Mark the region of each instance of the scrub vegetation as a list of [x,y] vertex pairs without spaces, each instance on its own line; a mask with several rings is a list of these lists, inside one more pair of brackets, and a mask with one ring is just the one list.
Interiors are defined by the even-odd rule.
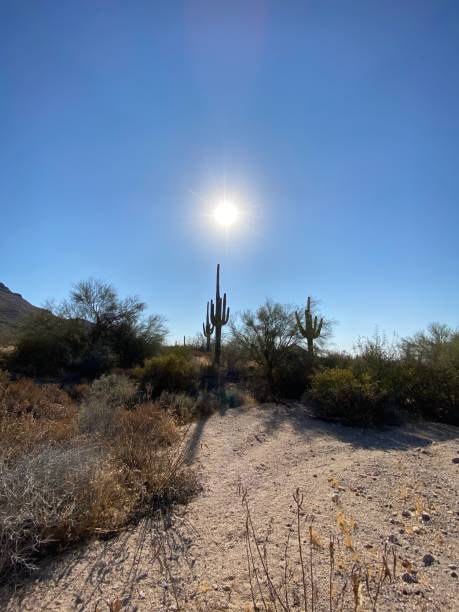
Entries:
[[[190,500],[199,489],[193,461],[193,452],[188,433],[189,426],[203,427],[212,414],[256,403],[295,405],[311,417],[373,428],[408,421],[437,421],[459,425],[459,331],[437,323],[413,336],[390,343],[382,333],[358,341],[352,354],[327,351],[333,323],[319,311],[316,301],[308,297],[304,314],[296,307],[269,300],[256,309],[230,316],[226,294],[220,295],[220,271],[218,267],[215,300],[208,300],[201,334],[174,346],[166,345],[167,331],[162,315],[145,316],[146,306],[136,297],[121,298],[111,285],[94,279],[76,284],[66,302],[29,313],[17,331],[12,345],[0,358],[0,578],[33,570],[43,554],[95,536],[115,534],[134,521]],[[314,605],[315,591],[309,577],[309,595],[301,594],[307,578],[299,575],[297,592],[285,583],[277,594],[257,545],[246,495],[244,495],[247,552],[254,605],[277,603],[283,609],[290,609],[296,597]],[[377,601],[379,585],[396,579],[392,569],[385,577],[360,566],[342,579],[355,606],[363,586]],[[310,529],[304,554],[311,554],[319,546]],[[328,563],[333,563],[335,551],[330,540]],[[389,563],[388,551],[381,551],[383,567]],[[334,598],[338,587],[331,585],[329,597]]]

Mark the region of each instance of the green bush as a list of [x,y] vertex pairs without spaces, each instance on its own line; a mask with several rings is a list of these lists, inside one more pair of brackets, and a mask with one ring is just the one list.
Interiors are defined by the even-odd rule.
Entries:
[[152,397],[159,397],[163,391],[167,391],[177,393],[185,393],[193,395],[197,393],[199,380],[199,370],[190,352],[186,349],[169,349],[165,354],[147,359],[143,368],[138,368],[135,373],[142,385]]
[[428,419],[437,420],[459,425],[459,332],[447,326],[436,323],[432,323],[425,332],[419,332],[412,337],[402,341],[400,349],[401,354],[400,361],[401,374],[398,389],[401,403]]
[[459,368],[445,364],[432,364],[416,362],[404,361],[401,366],[400,378],[397,387],[397,394],[400,405],[406,408],[411,412],[418,414],[426,419],[446,422],[455,425],[459,425]]
[[310,399],[321,417],[341,419],[354,424],[369,425],[383,421],[386,401],[386,396],[377,383],[373,381],[369,375],[365,373],[358,378],[351,369],[340,369],[336,368],[325,370],[314,375],[312,379],[311,390],[305,395],[306,399]]
[[8,357],[8,366],[11,371],[18,371],[32,375],[53,375],[60,374],[64,371],[74,370],[79,367],[88,347],[88,336],[87,327],[83,321],[59,318],[47,311],[41,311],[26,318],[18,334],[18,339],[16,350]]

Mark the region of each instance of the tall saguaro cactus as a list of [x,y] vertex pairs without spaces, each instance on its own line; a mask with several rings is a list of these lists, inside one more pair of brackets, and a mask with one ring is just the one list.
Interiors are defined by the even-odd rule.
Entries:
[[211,309],[210,314],[211,322],[215,329],[215,342],[214,365],[218,370],[220,365],[221,353],[221,335],[222,327],[228,323],[230,310],[226,305],[226,293],[224,293],[223,298],[220,295],[220,263],[217,267],[216,294],[215,303],[211,299]]
[[305,323],[303,326],[298,312],[295,312],[296,320],[298,328],[302,336],[307,339],[308,352],[310,355],[314,355],[314,340],[320,337],[323,324],[323,318],[321,318],[319,322],[317,316],[312,317],[311,306],[311,298],[308,296],[305,312]]
[[207,342],[206,344],[206,348],[207,352],[211,352],[211,337],[214,331],[215,327],[211,324],[209,316],[209,302],[207,302],[206,318],[206,322],[204,323],[203,324],[203,334],[205,337]]

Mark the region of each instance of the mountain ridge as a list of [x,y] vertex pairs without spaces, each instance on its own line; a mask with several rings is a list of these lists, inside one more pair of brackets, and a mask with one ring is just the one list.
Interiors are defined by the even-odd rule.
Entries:
[[13,292],[10,288],[0,281],[0,341],[10,341],[19,327],[24,317],[33,313],[38,312],[42,309],[33,305],[22,297],[20,293]]

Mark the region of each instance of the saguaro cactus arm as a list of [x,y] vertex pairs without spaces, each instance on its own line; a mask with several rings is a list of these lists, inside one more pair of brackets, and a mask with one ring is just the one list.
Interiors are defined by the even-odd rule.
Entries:
[[206,338],[207,339],[207,343],[206,347],[208,352],[210,352],[210,345],[211,337],[214,331],[215,327],[211,324],[209,316],[209,302],[207,302],[206,317],[206,322],[202,324],[203,330],[203,334]]

